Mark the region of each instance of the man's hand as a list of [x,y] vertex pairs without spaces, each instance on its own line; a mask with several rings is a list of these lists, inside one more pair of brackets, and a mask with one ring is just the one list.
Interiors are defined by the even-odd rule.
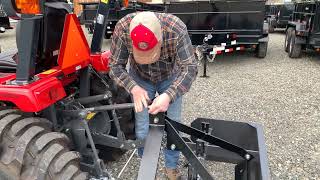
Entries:
[[148,106],[148,101],[150,101],[150,99],[149,99],[147,91],[146,91],[142,88],[140,86],[136,85],[136,87],[135,85],[131,91],[131,93],[133,96],[134,104],[136,113],[137,112],[142,112],[144,107],[147,108]]
[[149,107],[149,113],[152,114],[156,114],[160,112],[166,112],[169,106],[171,99],[169,95],[165,93],[162,94],[156,98],[153,102]]

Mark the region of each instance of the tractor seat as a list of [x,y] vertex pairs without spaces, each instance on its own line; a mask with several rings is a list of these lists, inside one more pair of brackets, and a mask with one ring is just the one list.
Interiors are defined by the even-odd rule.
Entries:
[[15,71],[16,69],[18,57],[17,59],[17,50],[11,50],[9,51],[0,53],[0,72],[2,72]]

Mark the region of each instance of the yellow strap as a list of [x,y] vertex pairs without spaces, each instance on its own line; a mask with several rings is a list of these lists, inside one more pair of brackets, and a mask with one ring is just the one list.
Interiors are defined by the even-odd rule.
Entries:
[[102,3],[108,4],[108,1],[110,0],[101,0]]
[[92,119],[96,114],[97,113],[88,113],[86,118],[88,121]]

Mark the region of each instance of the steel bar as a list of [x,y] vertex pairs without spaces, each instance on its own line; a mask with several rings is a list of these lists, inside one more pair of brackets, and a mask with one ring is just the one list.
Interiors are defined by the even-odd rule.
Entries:
[[98,176],[103,177],[104,175],[104,169],[107,169],[104,166],[103,162],[99,159],[98,153],[96,148],[92,137],[91,134],[87,121],[84,119],[82,119],[82,122],[86,132],[91,148],[93,152],[94,157],[93,158],[95,169],[97,173]]
[[126,103],[122,104],[117,104],[107,105],[94,107],[82,109],[82,110],[86,111],[95,112],[103,111],[112,110],[129,109],[134,108],[134,104],[132,103]]
[[90,112],[97,112],[113,110],[128,109],[130,109],[134,107],[134,104],[132,103],[125,103],[123,104],[116,104],[100,106],[87,108],[80,109],[74,110],[62,110],[60,111],[64,117],[65,116],[78,117],[82,115],[85,116]]
[[76,101],[77,101],[82,104],[83,104],[83,105],[92,103],[108,99],[111,96],[108,94],[102,94],[100,95],[90,96],[82,98],[76,99]]
[[112,147],[117,148],[128,150],[133,150],[131,149],[139,148],[144,146],[144,140],[122,140],[118,138],[113,136],[100,133],[98,133],[92,132],[92,136],[93,140],[95,143],[96,144]]
[[158,164],[160,153],[161,144],[165,129],[164,120],[164,114],[161,113],[155,116],[151,115],[150,116],[150,121],[149,132],[147,136],[144,148],[144,150],[139,170],[138,176],[137,180],[154,180],[155,178]]
[[[119,118],[118,117],[115,109],[110,110],[112,111],[112,118],[117,131],[117,137],[121,140],[125,140],[125,138],[126,140],[125,135],[121,129],[120,126]],[[112,100],[110,99],[108,100],[109,104],[113,104]]]
[[150,127],[148,135],[145,143],[143,156],[141,162],[138,175],[138,180],[146,180],[146,179],[150,180],[154,180],[155,178],[156,173],[160,154],[160,150],[162,138],[164,134],[164,127],[158,126],[152,126],[154,127]]

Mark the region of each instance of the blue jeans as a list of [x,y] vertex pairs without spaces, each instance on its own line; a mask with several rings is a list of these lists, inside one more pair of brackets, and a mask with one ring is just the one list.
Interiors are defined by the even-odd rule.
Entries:
[[[148,95],[151,100],[155,98],[156,93],[161,94],[165,92],[173,82],[175,79],[175,77],[172,77],[167,80],[161,81],[163,82],[154,83],[150,81],[141,78],[133,72],[130,72],[131,77],[134,79],[137,84],[148,92]],[[148,133],[149,129],[149,116],[148,109],[144,108],[143,112],[135,113],[135,119],[136,119],[135,123],[135,127],[136,137],[139,139],[145,139]],[[167,116],[171,119],[175,121],[180,122],[181,120],[181,113],[182,97],[177,97],[175,101],[169,105],[169,107],[167,111]],[[166,149],[164,152],[165,156],[165,166],[168,168],[173,169],[177,168],[179,157],[180,152]],[[143,152],[143,148],[139,148],[138,151],[139,156],[142,157]]]

